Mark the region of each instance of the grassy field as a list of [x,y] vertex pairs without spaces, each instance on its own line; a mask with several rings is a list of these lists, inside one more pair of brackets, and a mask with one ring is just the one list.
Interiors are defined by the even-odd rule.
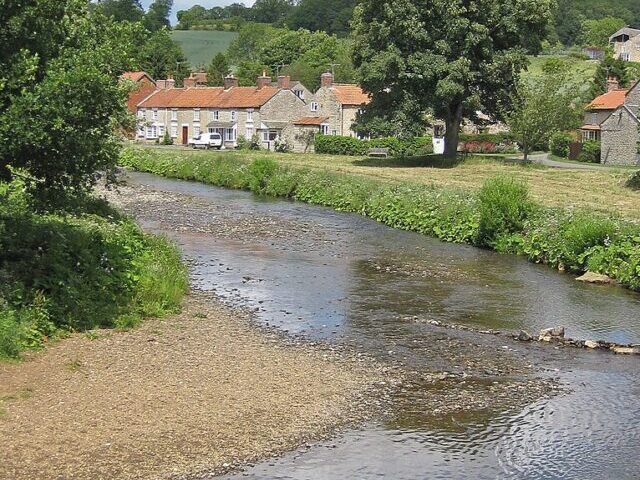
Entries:
[[227,50],[229,45],[238,34],[234,32],[214,31],[182,31],[176,30],[172,32],[172,37],[182,48],[192,67],[200,65],[208,65],[216,54]]
[[603,167],[601,171],[590,171],[555,169],[538,166],[507,165],[497,159],[482,157],[473,157],[454,166],[444,165],[430,158],[413,158],[402,160],[365,158],[308,154],[281,154],[262,152],[230,152],[226,153],[180,150],[181,154],[187,156],[236,158],[249,161],[256,158],[269,157],[282,164],[318,170],[347,173],[390,182],[407,182],[444,187],[452,187],[472,191],[478,191],[485,180],[499,174],[508,174],[524,181],[529,185],[534,200],[545,206],[571,208],[583,208],[615,215],[640,223],[640,193],[627,188],[623,185],[631,173],[630,169],[614,169]]
[[593,60],[585,60],[564,55],[564,56],[547,55],[547,56],[529,57],[530,63],[528,70],[524,73],[525,78],[528,77],[541,76],[543,66],[547,60],[554,58],[558,58],[570,63],[571,79],[576,83],[581,86],[581,90],[585,92],[589,90],[591,86],[590,83],[594,77],[598,62]]

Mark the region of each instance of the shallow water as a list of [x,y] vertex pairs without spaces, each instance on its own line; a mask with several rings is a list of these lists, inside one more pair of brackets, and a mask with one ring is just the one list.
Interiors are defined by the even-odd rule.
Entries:
[[[640,295],[616,287],[579,284],[574,278],[511,256],[503,256],[471,247],[448,244],[416,234],[391,229],[362,217],[287,201],[261,199],[247,193],[134,173],[129,181],[159,190],[193,196],[195,209],[204,203],[213,207],[210,222],[215,226],[222,216],[247,219],[244,229],[255,230],[253,235],[223,232],[218,237],[170,230],[151,215],[140,220],[146,228],[166,233],[177,241],[193,261],[192,283],[203,290],[213,290],[229,303],[253,309],[258,320],[307,337],[352,344],[382,358],[399,358],[412,369],[427,369],[443,361],[442,369],[455,370],[458,366],[437,358],[430,350],[435,337],[429,319],[479,328],[536,332],[540,329],[563,324],[571,338],[608,340],[620,343],[640,343]],[[431,408],[429,393],[418,387],[399,398],[393,415],[386,423],[344,435],[336,441],[257,466],[236,477],[293,479],[386,478],[402,479],[449,478],[640,478],[640,378],[637,359],[576,350],[556,351],[551,347],[525,346],[501,340],[482,340],[488,348],[507,349],[541,364],[565,388],[565,393],[543,400],[534,399],[518,411],[496,409],[476,415],[439,418],[424,414]]]

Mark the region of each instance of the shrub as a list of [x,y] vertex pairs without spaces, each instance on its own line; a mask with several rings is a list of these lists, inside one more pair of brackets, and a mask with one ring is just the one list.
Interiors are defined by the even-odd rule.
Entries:
[[432,137],[418,137],[407,139],[402,139],[394,137],[377,138],[369,140],[361,140],[353,137],[317,135],[315,139],[315,152],[321,154],[359,156],[363,156],[368,154],[369,149],[374,148],[388,148],[391,156],[398,157],[425,155],[433,152]]
[[582,271],[586,265],[588,260],[589,250],[594,247],[607,245],[616,239],[617,235],[616,223],[610,219],[594,215],[594,214],[580,213],[564,220],[561,230],[560,238],[564,253],[563,263],[571,270]]
[[162,139],[162,145],[173,145],[173,140],[168,131],[166,129]]
[[356,138],[341,136],[317,135],[315,139],[315,152],[321,154],[337,155],[362,156],[367,154],[368,148],[367,143]]
[[492,142],[484,141],[483,142],[477,141],[470,141],[462,143],[461,150],[466,153],[486,153],[488,154],[497,153],[498,145]]
[[630,176],[625,183],[625,186],[630,189],[635,190],[640,190],[640,169],[639,171],[633,172]]
[[593,140],[587,140],[582,145],[582,150],[578,158],[578,160],[582,162],[593,163],[600,163],[601,157],[601,146],[599,141]]
[[292,151],[292,147],[291,146],[285,139],[277,138],[274,143],[274,151],[280,153],[288,153]]
[[267,158],[258,158],[249,165],[248,174],[249,174],[248,185],[251,191],[258,194],[265,194],[270,180],[278,169],[278,165],[273,159]]
[[524,228],[525,222],[532,210],[532,204],[527,186],[511,177],[499,176],[485,181],[478,198],[480,218],[476,243],[481,246],[492,246],[497,239],[503,235],[521,232]]
[[557,132],[552,134],[549,141],[549,151],[554,155],[558,157],[565,158],[569,158],[570,145],[573,140],[570,134],[566,132]]

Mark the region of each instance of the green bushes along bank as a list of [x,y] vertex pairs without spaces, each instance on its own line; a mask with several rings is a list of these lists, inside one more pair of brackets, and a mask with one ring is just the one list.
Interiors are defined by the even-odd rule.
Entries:
[[419,137],[408,139],[401,139],[392,137],[388,138],[380,138],[368,140],[362,140],[352,137],[345,136],[317,135],[314,142],[315,152],[319,154],[356,156],[366,156],[371,148],[389,148],[390,155],[399,157],[423,155],[428,154],[433,152],[432,137]]
[[140,149],[128,149],[122,154],[121,163],[133,169],[169,177],[197,181],[228,188],[251,190],[258,194],[285,197],[309,203],[332,207],[337,210],[362,214],[392,227],[429,235],[445,241],[469,244],[524,256],[533,261],[575,273],[590,271],[608,275],[629,288],[640,291],[640,227],[593,213],[551,209],[535,204],[530,198],[527,186],[508,177],[499,177],[488,180],[478,195],[454,189],[407,184],[390,184],[357,176],[281,166],[266,156],[249,163],[218,155],[209,157],[195,156],[174,151],[156,151]]
[[177,309],[187,288],[186,272],[175,247],[163,239],[144,234],[132,221],[118,214],[101,201],[88,199],[81,213],[35,213],[29,205],[29,199],[19,181],[10,184],[0,183],[0,357],[17,357],[22,349],[39,347],[50,338],[71,331],[113,327],[130,328],[145,316],[161,316]]

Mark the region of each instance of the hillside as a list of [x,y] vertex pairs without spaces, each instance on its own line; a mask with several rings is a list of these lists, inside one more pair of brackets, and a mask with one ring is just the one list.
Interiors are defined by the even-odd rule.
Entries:
[[529,57],[530,64],[527,70],[524,74],[525,77],[533,77],[542,75],[542,69],[545,62],[552,58],[559,58],[569,63],[571,72],[570,77],[577,84],[582,85],[581,89],[583,93],[589,91],[597,66],[597,61],[585,60],[569,56],[557,55],[559,56],[546,56]]
[[176,30],[171,33],[172,37],[181,47],[192,67],[200,65],[208,65],[216,54],[221,52],[225,53],[229,45],[238,34],[234,32],[218,31],[184,31]]

